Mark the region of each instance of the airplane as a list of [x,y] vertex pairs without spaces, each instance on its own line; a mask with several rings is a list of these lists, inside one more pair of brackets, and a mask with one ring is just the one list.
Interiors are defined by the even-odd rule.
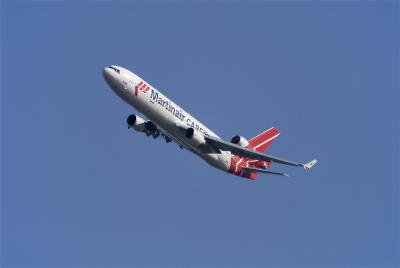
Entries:
[[150,120],[146,120],[138,115],[132,114],[127,117],[128,130],[130,128],[136,131],[145,133],[147,137],[151,136],[155,139],[161,136],[167,143],[174,141],[182,149],[184,148],[197,155],[213,167],[254,181],[259,173],[263,173],[290,177],[288,174],[268,170],[272,163],[301,167],[307,170],[317,163],[316,159],[304,164],[288,160],[263,153],[280,134],[279,130],[273,127],[248,140],[240,135],[234,135],[230,142],[224,140],[187,112],[164,95],[154,87],[134,73],[120,66],[112,65],[103,69],[102,73],[104,78],[113,91],[123,100]]

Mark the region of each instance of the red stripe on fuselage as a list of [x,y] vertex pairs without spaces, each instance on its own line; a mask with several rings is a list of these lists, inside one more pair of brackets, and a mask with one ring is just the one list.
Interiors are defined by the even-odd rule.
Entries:
[[[231,160],[229,171],[229,173],[232,173],[238,176],[250,179],[255,180],[258,174],[257,172],[250,172],[243,170],[243,167],[251,167],[264,168],[268,168],[271,166],[271,162],[262,161],[243,157],[243,158],[240,157],[236,155],[232,155]],[[252,150],[254,150],[255,149],[251,146],[249,145],[245,147],[248,148]]]
[[135,86],[135,91],[134,95],[137,96],[138,96],[138,91],[140,86],[141,87],[143,85],[143,81],[140,82],[140,83]]

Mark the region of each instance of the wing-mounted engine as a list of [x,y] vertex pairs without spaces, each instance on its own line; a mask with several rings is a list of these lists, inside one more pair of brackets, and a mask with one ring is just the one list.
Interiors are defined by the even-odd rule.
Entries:
[[142,118],[136,115],[132,114],[128,116],[127,119],[128,128],[132,128],[137,131],[140,132],[145,132],[146,128],[146,121]]
[[160,131],[154,123],[150,121],[146,121],[146,120],[136,115],[132,114],[127,117],[127,120],[128,128],[132,128],[135,130],[139,132],[143,132],[147,135],[145,136],[151,136],[151,134],[155,140],[161,134]]
[[185,132],[185,136],[196,146],[199,146],[206,143],[206,142],[202,133],[193,129],[194,128],[187,128]]
[[249,141],[243,137],[239,135],[235,135],[233,138],[232,136],[231,143],[236,144],[240,146],[245,147],[249,145]]

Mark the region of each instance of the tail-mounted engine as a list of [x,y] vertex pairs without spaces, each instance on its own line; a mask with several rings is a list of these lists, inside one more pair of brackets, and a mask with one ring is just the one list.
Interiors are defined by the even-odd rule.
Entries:
[[233,138],[232,136],[231,143],[236,144],[240,146],[245,147],[249,145],[249,144],[248,140],[243,137],[239,135],[235,135]]

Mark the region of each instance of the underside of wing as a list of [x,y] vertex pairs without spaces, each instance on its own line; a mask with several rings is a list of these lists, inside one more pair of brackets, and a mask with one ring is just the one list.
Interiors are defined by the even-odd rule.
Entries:
[[209,136],[205,136],[205,139],[208,144],[222,150],[229,151],[234,154],[243,157],[264,161],[270,161],[281,164],[293,166],[299,166],[303,167],[307,169],[311,168],[318,160],[313,160],[306,164],[284,159],[270,155],[265,154],[231,143],[215,137]]

